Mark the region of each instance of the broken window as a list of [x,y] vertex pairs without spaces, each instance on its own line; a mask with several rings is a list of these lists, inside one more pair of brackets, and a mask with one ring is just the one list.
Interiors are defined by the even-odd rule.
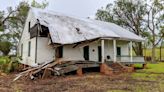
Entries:
[[39,32],[39,36],[42,37],[48,37],[48,33],[49,33],[48,27],[46,27],[42,25],[41,26],[41,31]]
[[30,38],[36,37],[37,35],[38,29],[38,25],[37,24],[33,26],[30,31]]
[[30,31],[30,38],[37,37],[35,36],[44,37],[48,37],[49,32],[48,27],[41,25],[36,24],[36,25],[33,26]]

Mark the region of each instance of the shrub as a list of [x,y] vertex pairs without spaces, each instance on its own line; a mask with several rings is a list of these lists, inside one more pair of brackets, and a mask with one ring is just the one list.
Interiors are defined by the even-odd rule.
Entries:
[[6,56],[4,57],[0,57],[0,70],[6,73],[8,73],[13,72],[13,71],[18,69],[18,64],[19,66],[18,59],[17,57],[12,57]]

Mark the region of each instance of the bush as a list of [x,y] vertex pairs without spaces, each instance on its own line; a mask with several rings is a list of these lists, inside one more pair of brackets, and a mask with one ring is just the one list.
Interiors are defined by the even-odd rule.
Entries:
[[8,55],[12,47],[13,46],[11,42],[5,41],[0,41],[0,50],[3,54],[4,55]]
[[4,57],[0,57],[0,70],[6,73],[8,73],[13,72],[13,71],[18,69],[18,64],[19,66],[18,59],[17,57],[12,57],[6,56]]

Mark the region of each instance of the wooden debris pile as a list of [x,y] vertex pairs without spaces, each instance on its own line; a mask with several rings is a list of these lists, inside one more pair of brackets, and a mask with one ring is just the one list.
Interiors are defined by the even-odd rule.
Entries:
[[47,77],[49,75],[55,75],[57,76],[67,73],[78,70],[80,68],[84,68],[99,67],[100,63],[99,62],[85,61],[61,61],[61,59],[59,59],[54,61],[46,63],[45,63],[41,65],[40,65],[37,67],[28,67],[22,70],[24,71],[16,75],[16,78],[12,81],[15,81],[22,77],[29,77],[30,79],[43,78]]

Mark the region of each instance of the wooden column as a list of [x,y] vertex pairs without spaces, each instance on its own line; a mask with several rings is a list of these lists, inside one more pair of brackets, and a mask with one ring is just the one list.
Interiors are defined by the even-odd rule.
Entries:
[[101,62],[104,63],[105,62],[104,58],[105,60],[104,49],[104,40],[101,40],[101,56],[102,54],[101,58]]
[[114,58],[113,56],[114,62],[118,61],[116,59],[116,40],[114,38],[113,43],[113,52]]
[[132,41],[130,41],[130,62],[133,62],[133,54],[132,45]]

